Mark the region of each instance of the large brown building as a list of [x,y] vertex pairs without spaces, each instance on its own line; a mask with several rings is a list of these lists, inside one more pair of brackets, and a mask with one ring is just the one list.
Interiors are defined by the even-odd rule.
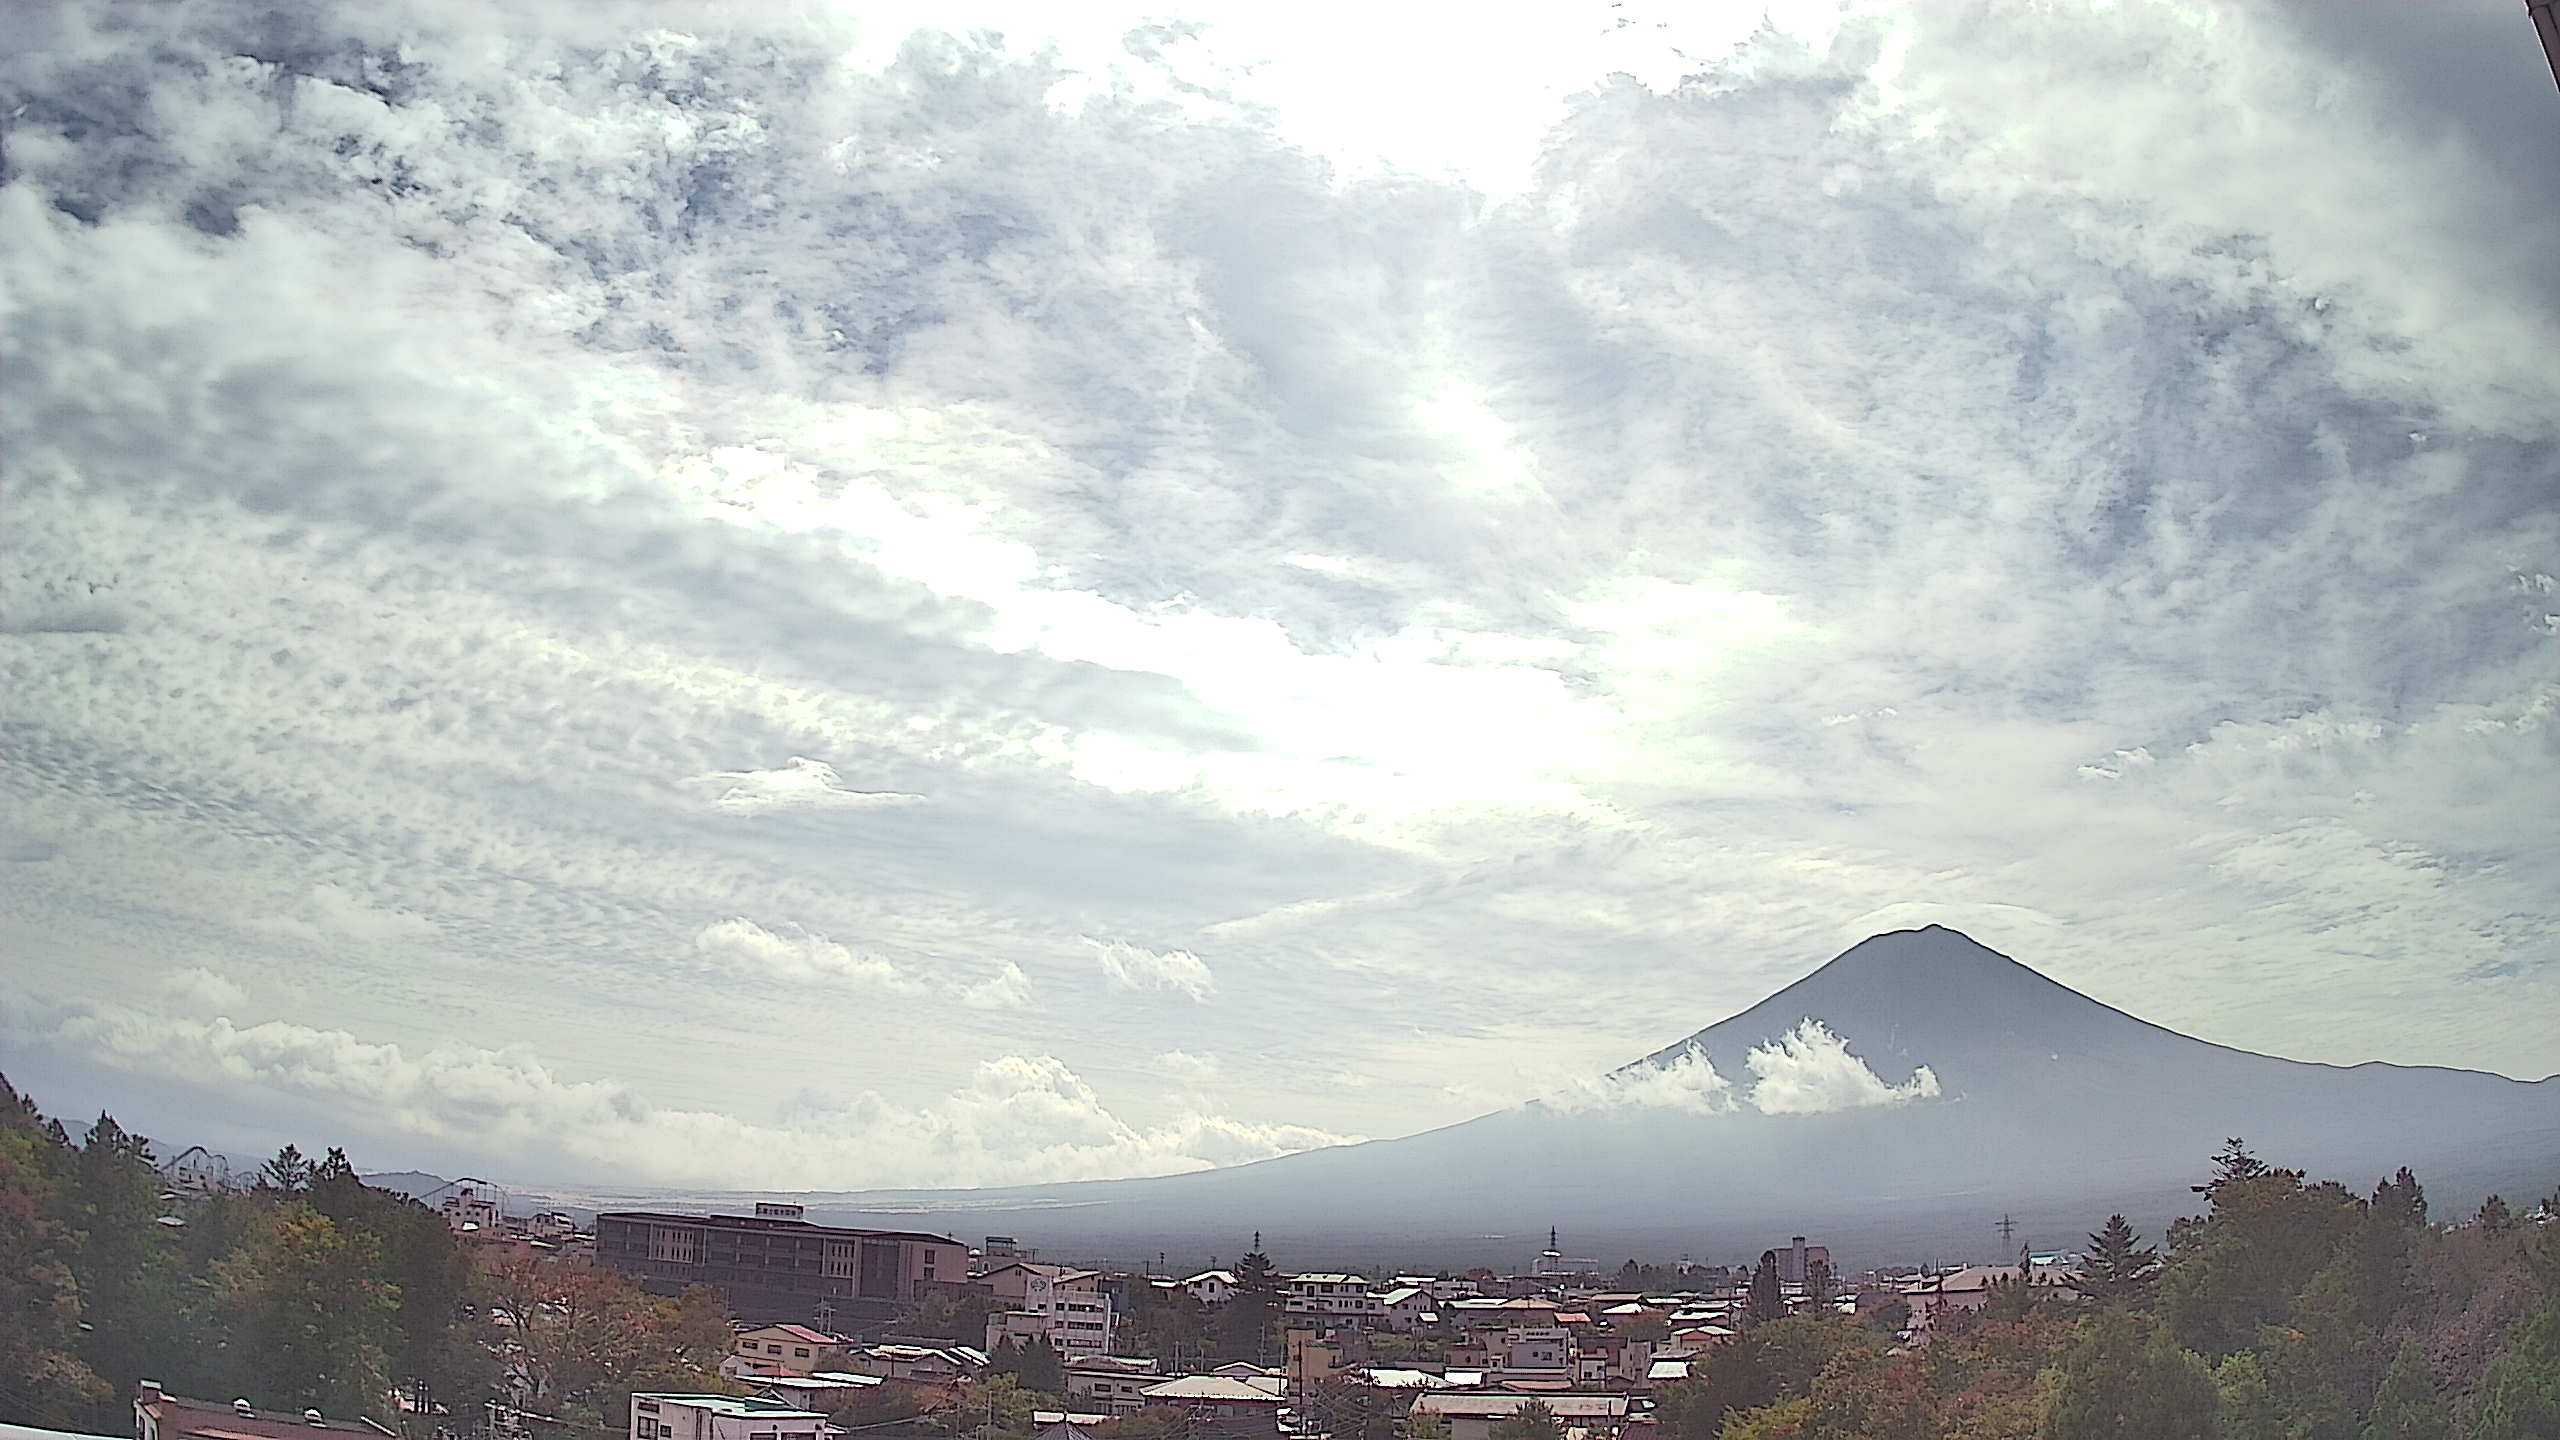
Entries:
[[710,1286],[740,1317],[751,1321],[829,1324],[887,1317],[941,1286],[967,1284],[967,1247],[948,1237],[916,1232],[855,1229],[817,1225],[798,1218],[796,1206],[759,1206],[770,1213],[749,1216],[607,1211],[595,1219],[597,1260],[632,1276],[654,1293],[673,1295],[697,1284]]

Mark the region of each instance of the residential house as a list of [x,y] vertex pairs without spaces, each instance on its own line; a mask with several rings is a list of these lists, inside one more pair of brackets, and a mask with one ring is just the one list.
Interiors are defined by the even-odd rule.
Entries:
[[631,1396],[628,1440],[823,1440],[829,1425],[824,1413],[753,1397],[682,1393],[636,1393]]
[[1232,1271],[1212,1269],[1197,1273],[1179,1282],[1180,1288],[1206,1307],[1215,1308],[1224,1304],[1233,1296],[1236,1286],[1236,1277]]
[[1186,1440],[1267,1440],[1278,1433],[1278,1416],[1284,1402],[1283,1386],[1278,1377],[1233,1378],[1217,1375],[1181,1377],[1148,1387],[1141,1393],[1148,1407],[1177,1406],[1189,1412]]
[[1398,1286],[1375,1295],[1378,1308],[1377,1321],[1383,1328],[1396,1333],[1410,1334],[1436,1324],[1438,1319],[1437,1302],[1429,1290],[1408,1286]]
[[[1930,1331],[1937,1318],[1955,1310],[1972,1311],[1981,1309],[1992,1298],[1994,1281],[2015,1281],[2021,1273],[2017,1265],[1998,1266],[1972,1266],[1929,1276],[1906,1285],[1901,1293],[1911,1311],[1911,1328],[1916,1332]],[[2031,1266],[2026,1281],[2041,1292],[2050,1286],[2058,1294],[2066,1273],[2060,1266]]]
[[928,1346],[900,1343],[881,1343],[855,1348],[844,1356],[845,1371],[908,1383],[948,1388],[978,1376],[988,1368],[987,1356],[970,1346]]
[[740,1363],[736,1370],[744,1376],[771,1375],[809,1376],[820,1370],[838,1368],[838,1352],[849,1343],[846,1339],[799,1324],[774,1324],[744,1330],[737,1335],[732,1348]]
[[1492,1368],[1504,1371],[1563,1371],[1570,1366],[1575,1352],[1570,1333],[1560,1325],[1515,1325],[1506,1329]]
[[875,1391],[888,1382],[878,1376],[845,1372],[823,1372],[807,1376],[778,1375],[755,1377],[748,1380],[751,1397],[791,1407],[831,1413],[839,1406],[868,1392]]
[[1165,1378],[1153,1359],[1104,1355],[1073,1361],[1065,1366],[1065,1389],[1070,1400],[1084,1402],[1083,1410],[1114,1415],[1134,1412],[1145,1407],[1144,1391]]

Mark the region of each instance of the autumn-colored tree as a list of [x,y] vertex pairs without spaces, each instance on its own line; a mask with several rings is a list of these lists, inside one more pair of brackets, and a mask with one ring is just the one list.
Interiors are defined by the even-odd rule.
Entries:
[[663,1389],[718,1393],[732,1389],[718,1372],[732,1342],[727,1312],[706,1287],[692,1287],[676,1301],[647,1295],[618,1273],[583,1260],[511,1259],[486,1274],[482,1299],[498,1323],[495,1337],[532,1387],[532,1400],[556,1415],[594,1426],[628,1413],[628,1396],[636,1389]]

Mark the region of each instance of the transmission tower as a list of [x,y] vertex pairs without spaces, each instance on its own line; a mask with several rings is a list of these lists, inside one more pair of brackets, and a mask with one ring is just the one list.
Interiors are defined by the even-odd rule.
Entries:
[[2017,1225],[2013,1218],[2005,1212],[1995,1226],[2002,1238],[2005,1247],[2013,1241]]

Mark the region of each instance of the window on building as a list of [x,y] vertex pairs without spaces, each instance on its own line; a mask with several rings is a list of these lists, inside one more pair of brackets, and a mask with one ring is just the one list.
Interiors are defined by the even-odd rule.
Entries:
[[796,1358],[808,1358],[811,1353],[809,1349],[805,1347],[794,1347],[792,1354]]

